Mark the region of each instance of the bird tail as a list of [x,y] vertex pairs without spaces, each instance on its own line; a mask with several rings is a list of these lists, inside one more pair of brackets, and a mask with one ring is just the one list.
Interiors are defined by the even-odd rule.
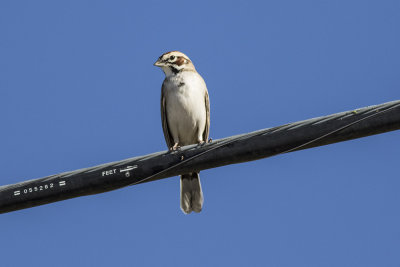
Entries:
[[203,199],[203,195],[201,186],[199,173],[194,172],[187,174],[181,175],[180,184],[180,194],[181,192],[180,201],[180,206],[182,210],[186,215],[193,211],[198,212],[202,211]]

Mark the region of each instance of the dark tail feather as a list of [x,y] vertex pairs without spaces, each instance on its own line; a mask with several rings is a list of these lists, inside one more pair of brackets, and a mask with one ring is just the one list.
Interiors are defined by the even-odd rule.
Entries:
[[193,211],[198,212],[202,211],[203,199],[203,195],[200,180],[199,173],[195,172],[193,173],[185,174],[181,176],[180,184],[182,189],[180,190],[181,194],[180,205],[182,210],[186,215]]

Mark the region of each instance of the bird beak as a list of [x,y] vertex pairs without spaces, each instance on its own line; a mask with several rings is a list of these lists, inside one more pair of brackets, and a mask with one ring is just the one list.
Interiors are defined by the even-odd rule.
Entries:
[[154,66],[160,67],[165,66],[165,62],[164,64],[159,58],[154,64]]

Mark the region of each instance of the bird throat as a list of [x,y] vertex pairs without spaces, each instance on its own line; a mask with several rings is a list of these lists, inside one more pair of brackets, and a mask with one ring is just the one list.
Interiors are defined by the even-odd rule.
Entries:
[[175,74],[179,73],[182,69],[178,69],[173,66],[169,66],[169,67],[172,73],[173,72]]

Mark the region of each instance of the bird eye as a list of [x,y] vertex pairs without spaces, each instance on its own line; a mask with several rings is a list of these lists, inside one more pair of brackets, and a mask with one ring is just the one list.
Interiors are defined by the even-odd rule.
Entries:
[[169,59],[172,60],[176,59],[175,58],[175,56],[171,55]]

